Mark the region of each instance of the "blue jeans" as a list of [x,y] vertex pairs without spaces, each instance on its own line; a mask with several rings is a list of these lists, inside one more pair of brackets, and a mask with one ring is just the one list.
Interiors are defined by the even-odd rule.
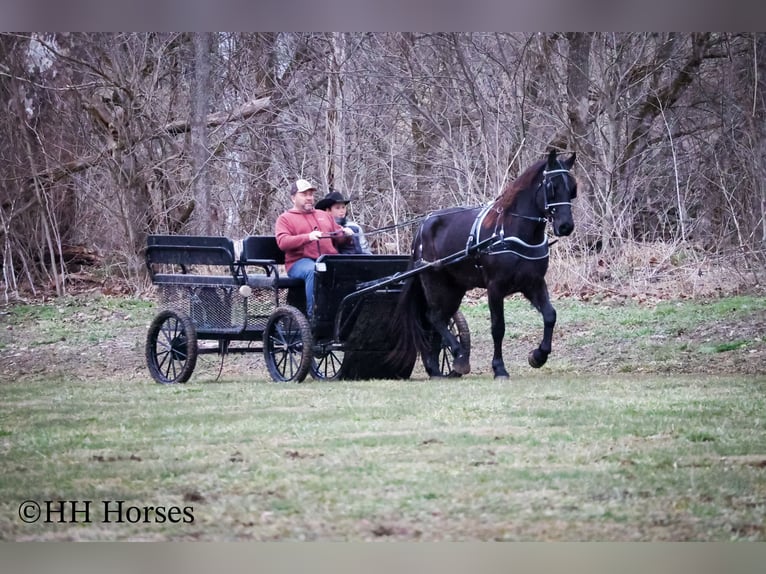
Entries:
[[307,313],[309,318],[313,317],[314,294],[315,260],[308,258],[303,258],[296,261],[291,267],[287,274],[292,278],[299,278],[304,280],[305,286],[307,309]]

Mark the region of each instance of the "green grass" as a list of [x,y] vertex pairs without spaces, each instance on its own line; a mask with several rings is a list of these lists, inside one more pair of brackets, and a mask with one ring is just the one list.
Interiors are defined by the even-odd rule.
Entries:
[[[736,296],[723,299],[663,301],[653,305],[639,304],[630,299],[605,300],[599,303],[584,303],[573,299],[553,300],[557,315],[551,360],[545,368],[549,372],[595,371],[602,372],[708,372],[727,372],[712,355],[725,355],[740,352],[735,360],[751,363],[750,372],[766,373],[766,297]],[[508,367],[525,364],[526,353],[539,343],[542,336],[542,320],[540,314],[518,295],[507,300],[505,307],[506,329],[505,359]],[[482,302],[462,307],[472,329],[472,341],[475,348],[488,347],[491,343],[488,306]],[[474,353],[473,363],[481,367],[491,357],[491,350]]]
[[[96,381],[41,380],[31,385],[3,384],[0,410],[3,474],[0,483],[0,536],[5,540],[48,539],[362,540],[384,538],[415,540],[764,540],[766,447],[763,420],[766,380],[745,377],[711,378],[700,382],[690,378],[531,378],[503,384],[481,378],[416,382],[370,381],[288,385],[240,380],[173,387],[121,382],[119,376]],[[128,506],[192,507],[192,524],[103,524],[98,510],[91,524],[25,524],[17,517],[18,505],[25,500],[125,500]]]
[[[507,340],[507,359],[512,382],[497,382],[488,377],[488,315],[481,303],[464,307],[474,338],[474,373],[461,379],[278,384],[268,381],[256,359],[246,359],[243,369],[228,365],[216,382],[217,368],[201,367],[188,385],[164,386],[153,384],[142,361],[143,336],[154,309],[142,301],[99,299],[10,308],[3,317],[7,346],[0,354],[5,375],[0,385],[0,540],[638,540],[766,541],[766,378],[765,374],[709,376],[636,372],[661,358],[663,340],[671,362],[679,333],[701,328],[712,334],[706,345],[732,345],[733,349],[706,353],[697,339],[685,341],[694,357],[707,361],[759,349],[757,340],[736,333],[727,342],[714,327],[721,322],[762,314],[766,303],[754,297],[718,301],[669,303],[650,308],[637,305],[584,305],[575,301],[558,301],[560,337],[554,341],[555,357],[540,371],[526,367],[525,353],[541,336],[540,316],[520,299],[509,300],[506,311],[516,337]],[[18,508],[26,500],[92,501],[90,523],[23,523]],[[635,370],[601,369],[592,349],[603,346],[611,352],[625,340],[635,353],[621,366]],[[135,522],[104,522],[103,504],[120,500],[149,518]],[[188,510],[193,522],[164,523],[150,506]],[[60,331],[66,340],[45,346]]]
[[[728,298],[703,301],[696,300],[664,301],[658,303],[653,307],[639,304],[629,300],[589,304],[570,299],[552,300],[557,312],[557,329],[567,328],[575,331],[586,326],[588,331],[579,335],[580,341],[634,339],[649,335],[675,335],[689,331],[705,323],[714,323],[721,320],[734,321],[748,317],[756,313],[766,313],[766,297],[737,296]],[[506,301],[505,312],[510,337],[526,331],[541,332],[542,322],[539,313],[517,294]],[[486,303],[464,306],[463,311],[473,321],[485,320],[489,324],[489,312]]]

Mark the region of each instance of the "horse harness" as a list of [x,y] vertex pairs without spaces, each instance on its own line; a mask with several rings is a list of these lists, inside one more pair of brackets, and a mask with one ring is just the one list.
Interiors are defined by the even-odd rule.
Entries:
[[[524,259],[531,260],[546,259],[549,255],[549,245],[547,237],[539,244],[530,244],[515,236],[505,236],[504,227],[497,221],[490,237],[491,241],[482,250],[475,249],[480,242],[480,235],[484,220],[493,208],[492,204],[482,208],[474,221],[466,243],[465,256],[476,255],[496,255],[504,253],[512,253]],[[536,218],[543,222],[547,220],[543,218]],[[529,216],[520,216],[527,218]]]
[[[512,253],[524,259],[531,260],[541,260],[549,257],[549,246],[555,242],[549,243],[548,238],[537,244],[530,244],[515,236],[505,237],[504,228],[497,219],[491,238],[495,239],[486,248],[479,251],[474,248],[480,243],[480,235],[484,220],[493,207],[492,203],[481,209],[474,222],[466,243],[465,256],[468,257],[473,250],[479,255],[487,254],[494,255],[505,253]],[[543,223],[549,222],[557,206],[566,205],[572,206],[572,201],[548,203],[549,195],[552,191],[551,176],[570,174],[569,170],[561,168],[543,172],[543,179],[538,186],[538,190],[544,187],[544,211],[545,217],[537,217],[514,213],[510,214],[516,217]],[[565,185],[570,188],[565,179]]]
[[[537,244],[530,244],[518,237],[512,236],[505,237],[504,227],[497,220],[492,235],[482,241],[480,238],[481,228],[486,217],[493,208],[494,202],[481,208],[480,212],[474,220],[471,230],[468,236],[465,249],[435,261],[427,261],[421,258],[415,268],[439,266],[460,261],[473,256],[477,268],[481,268],[478,258],[482,255],[497,255],[505,253],[512,253],[524,259],[532,261],[545,259],[549,257],[549,247],[559,240],[549,242],[547,237],[541,242]],[[552,191],[551,176],[570,174],[569,170],[562,168],[547,171],[543,170],[543,179],[538,186],[537,191],[544,187],[544,217],[537,217],[514,213],[509,214],[519,218],[535,221],[541,223],[547,223],[551,220],[557,206],[564,205],[572,205],[571,201],[549,203],[549,195]],[[565,181],[568,190],[570,185]],[[426,220],[431,214],[424,216]]]

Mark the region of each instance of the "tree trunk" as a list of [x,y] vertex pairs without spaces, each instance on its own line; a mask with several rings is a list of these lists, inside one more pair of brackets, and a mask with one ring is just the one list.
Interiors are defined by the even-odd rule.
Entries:
[[327,159],[325,168],[328,191],[337,186],[336,179],[343,187],[343,167],[344,149],[342,108],[343,104],[342,86],[343,88],[342,67],[345,57],[345,41],[343,33],[331,33],[331,39],[332,51],[330,55],[327,96],[326,131]]
[[194,77],[195,81],[192,92],[191,146],[193,195],[195,204],[193,218],[193,231],[203,235],[212,235],[214,214],[211,203],[211,194],[208,163],[210,154],[208,143],[206,120],[210,98],[210,69],[211,33],[194,33],[194,48],[195,60]]

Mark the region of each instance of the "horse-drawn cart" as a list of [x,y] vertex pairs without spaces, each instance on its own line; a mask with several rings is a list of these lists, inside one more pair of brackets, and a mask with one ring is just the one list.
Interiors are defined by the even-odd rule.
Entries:
[[[204,353],[220,354],[262,352],[268,372],[275,381],[303,381],[309,373],[316,379],[408,378],[413,371],[415,360],[393,365],[385,360],[396,342],[390,331],[390,322],[408,265],[409,257],[397,255],[324,255],[316,262],[315,309],[312,319],[308,318],[303,280],[289,278],[279,270],[285,259],[273,236],[251,236],[243,240],[238,254],[232,240],[226,237],[149,235],[145,257],[151,278],[158,291],[160,310],[151,323],[147,335],[145,354],[150,375],[159,383],[180,383],[188,381],[195,368],[198,355]],[[450,330],[464,345],[470,345],[470,336],[465,318],[458,311],[450,322]],[[451,374],[452,356],[446,344],[442,347],[440,364],[443,375]],[[203,340],[216,341],[217,347],[206,347],[198,343]]]

